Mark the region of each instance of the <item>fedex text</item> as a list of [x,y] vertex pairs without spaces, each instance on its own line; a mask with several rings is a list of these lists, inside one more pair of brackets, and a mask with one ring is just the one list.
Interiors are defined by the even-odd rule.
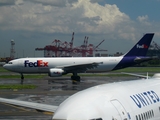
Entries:
[[148,48],[148,46],[144,44],[141,45],[137,44],[137,48]]
[[48,67],[48,62],[44,62],[43,60],[38,60],[35,62],[30,62],[29,60],[25,60],[24,63],[24,67]]

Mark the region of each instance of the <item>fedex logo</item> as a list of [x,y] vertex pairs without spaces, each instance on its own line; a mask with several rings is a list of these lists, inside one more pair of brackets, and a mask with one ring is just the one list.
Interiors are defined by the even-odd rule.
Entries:
[[44,62],[43,60],[37,60],[37,62],[29,62],[29,60],[25,60],[24,63],[24,67],[48,67],[48,62]]
[[137,44],[137,48],[148,48],[148,46],[144,44],[141,45]]

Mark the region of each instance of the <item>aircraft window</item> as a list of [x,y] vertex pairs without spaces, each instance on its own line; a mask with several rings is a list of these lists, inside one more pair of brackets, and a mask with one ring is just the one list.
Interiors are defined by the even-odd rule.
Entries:
[[139,114],[135,116],[136,118],[136,120],[148,120],[154,117],[154,111],[152,110],[148,110],[150,111],[147,111],[144,113]]
[[154,113],[152,109],[152,114],[154,118]]
[[92,120],[104,120],[102,118],[98,118],[96,119],[89,119]]
[[154,116],[153,110],[150,110],[150,113],[151,117],[155,117]]
[[152,114],[150,110],[149,112],[151,117],[152,117]]
[[12,64],[12,62],[7,63],[10,64]]
[[148,112],[148,116],[150,119],[150,114],[148,110],[147,114]]
[[141,120],[141,116],[139,114],[139,120]]
[[143,120],[143,114],[141,114],[141,116],[142,120]]
[[144,114],[143,112],[144,120],[146,120],[145,112]]
[[148,115],[146,111],[146,117],[148,120]]

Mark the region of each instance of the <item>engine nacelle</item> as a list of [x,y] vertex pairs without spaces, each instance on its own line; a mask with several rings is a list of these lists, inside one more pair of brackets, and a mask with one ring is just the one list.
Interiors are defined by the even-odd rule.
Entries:
[[53,68],[49,70],[49,76],[51,77],[55,77],[62,76],[64,72],[64,70],[56,68]]

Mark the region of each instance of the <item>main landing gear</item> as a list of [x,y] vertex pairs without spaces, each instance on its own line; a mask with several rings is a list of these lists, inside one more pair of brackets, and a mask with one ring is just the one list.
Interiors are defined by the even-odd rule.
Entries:
[[80,81],[80,76],[77,75],[77,73],[73,73],[73,75],[71,77],[72,83],[75,84],[79,83]]
[[23,83],[24,77],[22,73],[21,74],[21,85],[23,85]]

